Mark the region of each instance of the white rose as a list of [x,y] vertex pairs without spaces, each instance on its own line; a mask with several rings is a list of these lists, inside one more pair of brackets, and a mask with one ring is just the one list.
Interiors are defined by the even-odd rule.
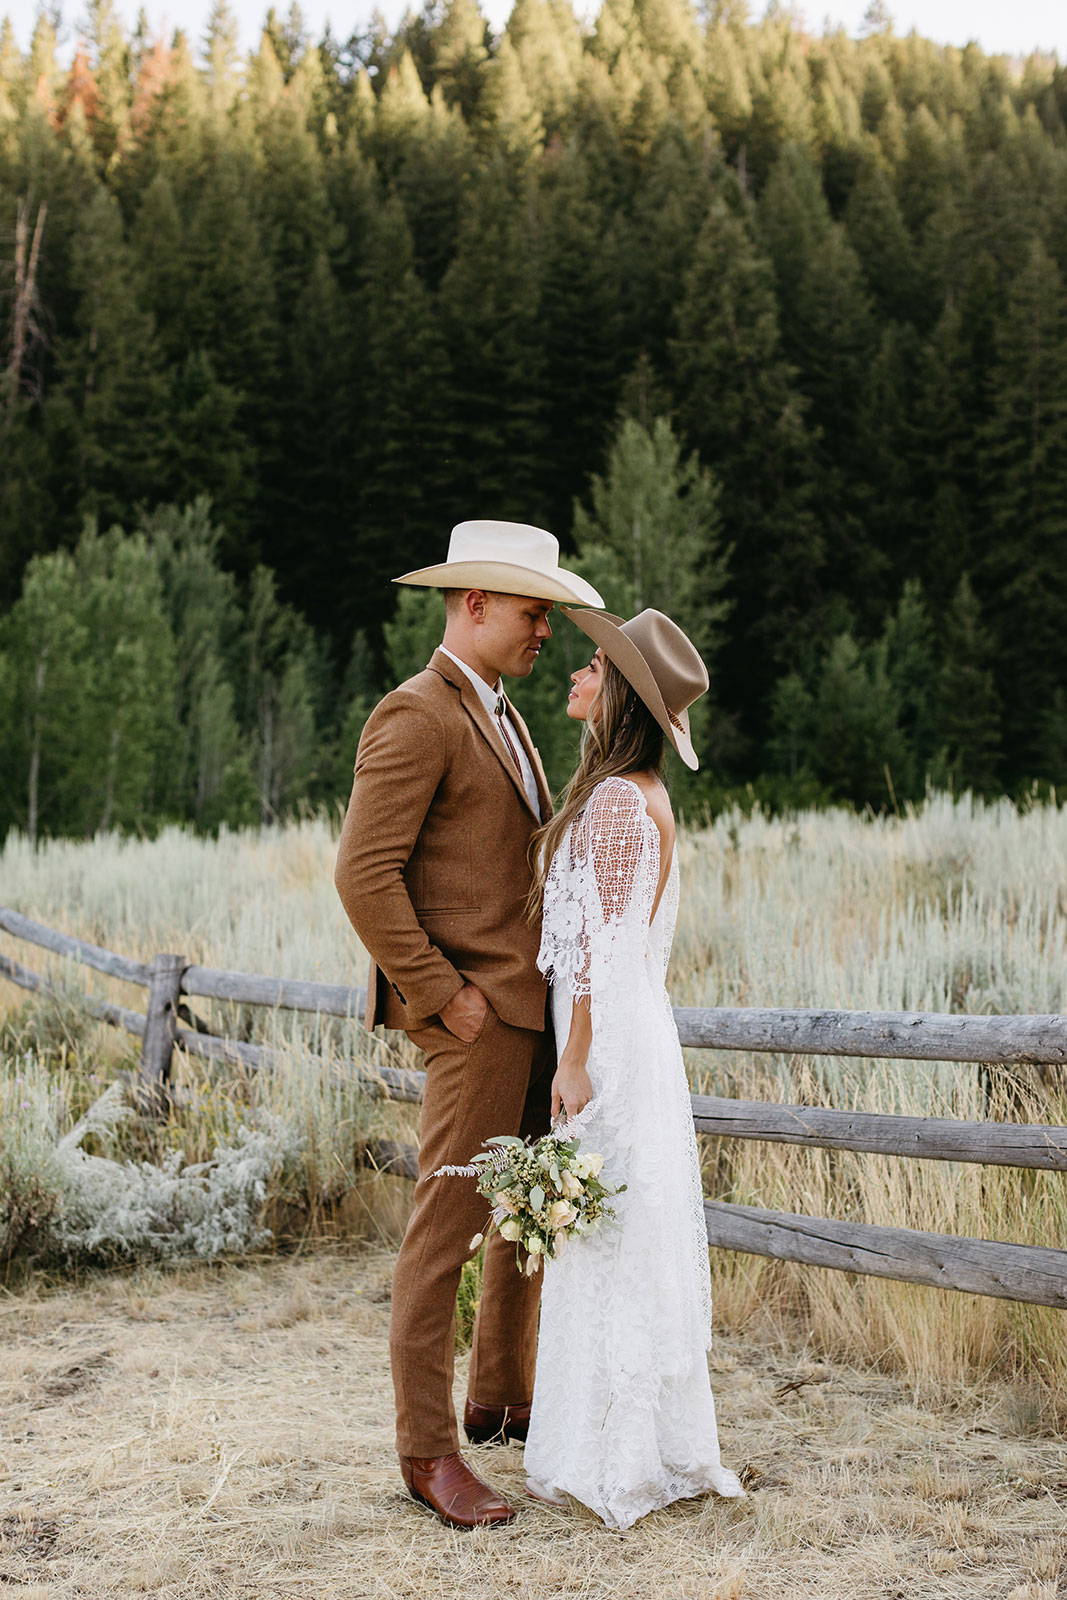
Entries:
[[586,1170],[586,1175],[593,1177],[598,1177],[602,1169],[604,1161],[603,1153],[588,1153],[584,1158],[583,1157]]
[[561,1186],[564,1196],[569,1199],[576,1199],[584,1193],[583,1185],[571,1170],[564,1170],[561,1174]]
[[521,1236],[521,1225],[517,1218],[509,1216],[500,1226],[499,1230],[501,1237],[510,1242],[517,1242]]
[[547,1215],[550,1226],[555,1229],[564,1227],[574,1220],[578,1213],[576,1208],[566,1200],[557,1200],[549,1206]]

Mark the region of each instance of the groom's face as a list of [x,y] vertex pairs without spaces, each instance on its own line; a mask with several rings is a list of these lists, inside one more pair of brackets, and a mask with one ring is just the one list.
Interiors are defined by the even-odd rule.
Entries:
[[543,643],[553,633],[547,616],[552,608],[552,601],[493,592],[486,594],[482,636],[480,646],[485,656],[502,676],[523,677],[531,673]]

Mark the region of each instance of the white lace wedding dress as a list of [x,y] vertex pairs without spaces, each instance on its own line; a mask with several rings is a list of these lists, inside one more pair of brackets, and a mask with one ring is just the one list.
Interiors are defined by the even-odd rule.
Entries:
[[710,1275],[695,1134],[683,1061],[665,983],[679,897],[676,860],[650,924],[660,873],[659,832],[636,783],[613,777],[601,782],[557,849],[547,876],[539,967],[552,978],[552,1005],[559,1050],[566,1044],[574,995],[591,999],[592,1042],[587,1065],[594,1097],[570,1124],[586,1150],[604,1154],[603,1181],[629,1187],[612,1202],[618,1214],[586,1237],[570,1239],[558,1261],[546,1262],[532,1415],[524,1465],[534,1493],[567,1492],[596,1512],[610,1528],[625,1529],[650,1510],[711,1490],[727,1498],[744,1494],[737,1476],[721,1465],[706,1353],[711,1339]]

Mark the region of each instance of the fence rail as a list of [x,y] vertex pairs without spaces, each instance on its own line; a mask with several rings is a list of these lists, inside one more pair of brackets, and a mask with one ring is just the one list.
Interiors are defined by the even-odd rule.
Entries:
[[[822,1267],[1067,1309],[1067,1251],[800,1215],[711,1200],[704,1202],[708,1241],[716,1247]],[[148,990],[145,1013],[133,1011],[88,995],[78,996],[93,1016],[142,1038],[140,1080],[147,1100],[164,1105],[175,1046],[190,1054],[256,1071],[269,1069],[280,1053],[267,1046],[213,1035],[184,1006],[185,996],[358,1019],[366,997],[364,988],[244,973],[186,963],[180,954],[160,954],[148,963],[134,961],[0,907],[0,931]],[[1067,1064],[1067,1018],[1060,1015],[995,1016],[740,1008],[674,1008],[680,1040],[694,1048],[793,1054],[1055,1066]],[[712,1135],[915,1158],[1067,1171],[1067,1127],[915,1117],[692,1095],[696,1130]],[[423,1072],[347,1063],[369,1093],[408,1103],[422,1099]],[[364,1159],[379,1170],[408,1178],[418,1176],[417,1151],[411,1145],[376,1139],[367,1144]],[[0,954],[0,976],[29,991],[69,994],[40,974]]]

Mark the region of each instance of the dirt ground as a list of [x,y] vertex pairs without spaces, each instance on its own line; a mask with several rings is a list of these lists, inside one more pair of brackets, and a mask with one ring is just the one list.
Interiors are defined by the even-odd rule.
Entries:
[[552,1600],[784,1600],[920,1599],[1054,1600],[1067,1594],[1067,1451],[1061,1441],[1027,1437],[1024,1415],[994,1392],[965,1389],[934,1413],[891,1380],[809,1360],[802,1351],[719,1334],[711,1354],[724,1460],[744,1474],[747,1499],[679,1502],[621,1535],[607,1531],[582,1507],[558,1512],[522,1496],[522,1452],[516,1447],[471,1449],[470,1459],[522,1507],[512,1526],[465,1535],[447,1530],[404,1495],[394,1464],[386,1342],[391,1256],[379,1248],[352,1255],[323,1254],[216,1268],[100,1278],[82,1287],[9,1295],[0,1305],[0,1589],[25,1600],[150,1595],[173,1600],[364,1600]]

